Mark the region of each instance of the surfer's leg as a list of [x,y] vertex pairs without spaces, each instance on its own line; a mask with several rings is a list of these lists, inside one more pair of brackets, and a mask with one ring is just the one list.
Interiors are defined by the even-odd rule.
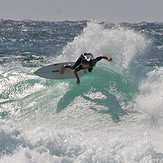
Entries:
[[67,68],[71,68],[73,66],[69,65],[63,65],[60,70],[60,74],[64,74],[65,69]]
[[81,64],[81,62],[84,58],[83,54],[80,55],[80,56],[72,67],[72,69],[74,69]]
[[84,58],[83,54],[81,54],[79,58],[77,60],[73,66],[71,64],[67,65],[63,65],[60,71],[61,74],[64,74],[65,69],[68,68],[73,69],[73,70],[78,66],[82,63],[81,62]]
[[63,65],[60,70],[60,74],[64,74],[65,68],[66,70],[66,65]]
[[68,65],[63,65],[61,68],[60,73],[63,74],[64,74],[64,72],[66,68],[73,69],[71,64],[66,64]]

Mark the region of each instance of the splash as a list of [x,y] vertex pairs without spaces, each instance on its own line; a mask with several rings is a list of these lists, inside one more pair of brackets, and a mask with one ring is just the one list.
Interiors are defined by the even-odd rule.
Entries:
[[141,55],[145,52],[145,50],[149,45],[151,41],[146,39],[143,35],[131,29],[124,28],[120,26],[116,26],[116,24],[113,28],[109,29],[104,27],[105,26],[94,22],[89,22],[81,34],[76,37],[75,37],[73,41],[68,43],[66,47],[63,50],[63,54],[60,56],[58,56],[58,61],[69,61],[76,60],[80,54],[84,53],[85,52],[90,52],[96,56],[103,55],[105,55],[109,57],[112,57],[115,64],[119,65],[125,69],[127,69],[131,62],[137,57]]
[[148,124],[152,125],[153,126],[159,126],[163,124],[163,120],[162,122],[163,116],[163,68],[158,68],[148,73],[147,74],[147,78],[140,83],[139,88],[140,92],[136,99],[137,107],[140,110],[146,113],[147,115],[146,120],[148,120]]

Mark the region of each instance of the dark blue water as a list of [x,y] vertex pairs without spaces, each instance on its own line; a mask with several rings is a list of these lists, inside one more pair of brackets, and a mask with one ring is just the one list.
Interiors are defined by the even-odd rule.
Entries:
[[[163,23],[147,23],[145,22],[132,24],[126,23],[113,23],[103,22],[81,21],[48,22],[42,21],[32,21],[28,20],[22,21],[0,20],[0,162],[38,162],[148,162],[163,162],[163,145],[162,141],[163,133],[163,67]],[[34,75],[34,71],[41,67],[52,63],[70,61],[75,61],[83,52],[91,52],[94,56],[105,55],[114,59],[111,63],[104,60],[100,61],[92,72],[82,77],[80,86],[76,85],[76,79],[66,80],[54,80],[44,79]]]

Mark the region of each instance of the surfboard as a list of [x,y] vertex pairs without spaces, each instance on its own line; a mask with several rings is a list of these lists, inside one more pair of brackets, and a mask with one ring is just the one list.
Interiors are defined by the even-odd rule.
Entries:
[[[74,74],[72,69],[67,68],[64,73],[65,74],[60,74],[60,69],[61,69],[63,65],[68,64],[74,65],[73,64],[76,62],[65,62],[63,63],[57,63],[45,66],[35,71],[34,74],[39,76],[43,78],[52,79],[70,79],[75,78]],[[83,76],[87,71],[85,70],[80,70],[78,73],[79,77]]]

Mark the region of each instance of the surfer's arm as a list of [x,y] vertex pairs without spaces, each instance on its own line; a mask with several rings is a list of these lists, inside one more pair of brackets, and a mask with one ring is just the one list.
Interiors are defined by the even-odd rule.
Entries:
[[101,56],[100,56],[93,60],[94,64],[92,65],[94,65],[99,61],[102,59],[108,60],[109,62],[112,61],[112,58],[107,58],[109,57],[103,55]]
[[80,82],[80,81],[77,71],[73,70],[75,76],[77,80],[76,82],[79,86]]
[[112,58],[107,58],[109,57],[103,55],[99,57],[103,58],[101,59],[105,59],[109,61],[109,62],[112,61]]

